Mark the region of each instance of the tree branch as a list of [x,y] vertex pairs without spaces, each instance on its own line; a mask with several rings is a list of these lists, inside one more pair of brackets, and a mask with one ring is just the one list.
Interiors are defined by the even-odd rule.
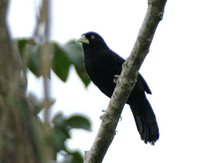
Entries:
[[149,51],[149,48],[156,30],[158,24],[162,18],[164,13],[164,8],[167,0],[148,0],[148,7],[145,18],[139,32],[137,39],[129,57],[123,65],[122,71],[118,79],[118,82],[110,101],[106,111],[102,120],[102,122],[95,140],[90,150],[91,151],[86,152],[85,157],[84,163],[101,163],[107,150],[109,147],[114,137],[116,128],[118,122],[123,108],[131,92],[135,85],[139,69],[142,64],[144,59]]

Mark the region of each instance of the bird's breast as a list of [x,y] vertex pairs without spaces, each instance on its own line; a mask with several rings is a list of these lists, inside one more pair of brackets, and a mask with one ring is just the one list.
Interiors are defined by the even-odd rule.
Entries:
[[114,79],[115,75],[111,70],[110,72],[110,67],[108,63],[109,62],[103,62],[99,63],[98,61],[86,60],[85,63],[86,70],[92,81],[101,91],[109,97],[111,97],[112,94],[114,90],[115,86]]

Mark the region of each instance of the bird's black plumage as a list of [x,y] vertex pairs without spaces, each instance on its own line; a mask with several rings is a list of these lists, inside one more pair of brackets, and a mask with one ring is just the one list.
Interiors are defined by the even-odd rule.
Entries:
[[[89,32],[82,35],[81,39],[78,40],[82,43],[84,54],[84,61],[87,72],[93,82],[103,93],[109,97],[111,97],[115,87],[114,79],[116,75],[119,75],[122,69],[122,65],[125,60],[118,55],[109,48],[103,39],[100,35],[94,32]],[[148,143],[154,144],[159,137],[159,131],[155,115],[153,111],[149,102],[146,97],[145,92],[151,94],[151,91],[143,77],[138,73],[137,82],[135,86],[128,99],[127,104],[129,104],[135,120],[138,131],[140,134],[141,138],[145,143],[150,142]]]

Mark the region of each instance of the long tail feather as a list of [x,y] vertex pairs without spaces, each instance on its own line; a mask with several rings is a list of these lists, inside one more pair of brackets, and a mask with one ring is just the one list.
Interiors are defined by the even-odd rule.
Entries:
[[140,134],[142,140],[146,143],[150,143],[153,145],[159,138],[159,130],[154,112],[153,111],[150,104],[144,95],[143,97],[137,98],[132,101],[130,105],[136,124],[138,131]]

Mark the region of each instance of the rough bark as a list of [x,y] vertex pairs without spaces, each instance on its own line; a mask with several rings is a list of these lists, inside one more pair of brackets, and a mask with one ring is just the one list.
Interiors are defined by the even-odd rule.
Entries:
[[0,0],[0,162],[11,163],[39,163],[44,161],[43,156],[40,154],[42,153],[39,147],[41,147],[36,130],[36,127],[34,122],[34,118],[31,114],[31,109],[28,103],[24,86],[23,82],[21,78],[21,66],[20,57],[16,48],[9,34],[6,18],[9,0]]

